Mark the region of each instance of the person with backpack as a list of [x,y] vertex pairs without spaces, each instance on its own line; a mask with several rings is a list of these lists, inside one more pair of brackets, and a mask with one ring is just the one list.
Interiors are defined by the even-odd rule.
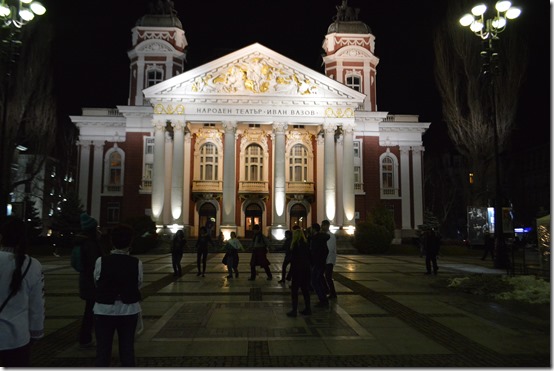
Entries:
[[79,295],[81,299],[85,301],[85,306],[78,338],[79,348],[89,348],[95,346],[92,335],[94,324],[93,308],[95,301],[95,295],[94,270],[96,260],[102,255],[99,240],[98,222],[86,213],[81,213],[80,218],[81,228],[84,239],[79,243],[80,249],[80,265],[81,269],[79,273]]
[[224,259],[228,270],[228,274],[227,278],[229,279],[233,277],[232,273],[234,269],[236,279],[239,275],[238,268],[239,259],[238,250],[245,250],[240,242],[236,237],[236,233],[234,231],[230,233],[230,238],[227,242],[224,247],[225,247],[226,253]]
[[268,248],[269,244],[266,237],[262,233],[258,224],[253,226],[253,230],[254,234],[251,245],[252,249],[251,262],[250,260],[251,274],[248,280],[252,281],[256,279],[256,267],[261,266],[265,271],[267,276],[267,280],[272,280],[272,274],[269,268],[270,263],[267,258]]
[[143,266],[141,261],[137,258],[129,255],[134,233],[132,226],[121,224],[111,230],[111,242],[113,249],[110,255],[98,258],[95,263],[94,276],[96,287],[96,297],[93,309],[94,313],[96,338],[97,341],[95,367],[109,367],[112,353],[112,345],[115,332],[117,331],[120,361],[122,367],[132,367],[136,366],[134,346],[135,334],[141,311],[140,301],[141,297],[140,288],[143,282]]
[[25,225],[20,219],[9,216],[0,225],[0,367],[30,367],[30,360],[31,344],[44,336],[45,301],[44,296],[44,277],[41,264],[38,260],[25,254],[26,246],[26,236]]

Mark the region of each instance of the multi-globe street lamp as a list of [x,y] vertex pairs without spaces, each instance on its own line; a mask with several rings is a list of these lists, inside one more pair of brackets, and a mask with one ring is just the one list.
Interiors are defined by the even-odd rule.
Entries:
[[2,121],[0,124],[0,151],[2,151],[0,162],[0,176],[2,179],[0,182],[0,216],[6,215],[7,209],[8,195],[10,191],[9,186],[11,164],[9,162],[12,157],[4,152],[11,148],[7,135],[9,97],[13,81],[12,80],[13,65],[15,64],[17,55],[16,48],[22,43],[19,39],[21,28],[36,17],[45,14],[46,9],[39,1],[29,0],[0,0],[0,30],[2,33],[2,39],[0,45],[0,51],[2,55],[1,61],[4,74],[2,81],[3,96],[2,105]]
[[499,39],[498,35],[506,29],[508,21],[517,18],[521,14],[521,10],[517,7],[513,7],[510,1],[497,1],[492,12],[487,12],[488,8],[485,4],[478,4],[471,9],[471,13],[465,14],[459,21],[462,26],[467,27],[483,40],[483,50],[480,52],[483,59],[483,67],[482,71],[483,75],[489,82],[491,106],[490,107],[490,114],[491,120],[494,126],[493,131],[494,137],[495,177],[494,227],[495,243],[495,253],[494,264],[496,268],[508,268],[506,247],[504,240],[502,220],[502,198],[500,168],[498,134],[498,125],[496,117],[496,96],[494,84],[495,76],[498,70],[498,52],[494,45]]

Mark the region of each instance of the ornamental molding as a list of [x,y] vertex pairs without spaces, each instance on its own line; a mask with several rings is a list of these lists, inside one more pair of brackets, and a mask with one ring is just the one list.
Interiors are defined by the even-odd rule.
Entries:
[[185,108],[183,104],[163,103],[157,103],[154,107],[154,114],[180,115],[183,115],[185,111]]
[[268,142],[267,133],[263,130],[259,128],[248,128],[243,131],[242,136],[240,147],[241,149],[241,154],[245,152],[246,147],[252,144],[256,144],[260,145],[263,149],[264,153],[264,157],[268,157]]
[[363,58],[374,58],[374,55],[366,49],[361,47],[357,47],[355,44],[356,47],[345,47],[339,50],[335,55],[338,57]]
[[306,131],[292,130],[287,133],[286,154],[289,154],[293,146],[297,144],[301,144],[307,148],[309,157],[313,156],[313,145],[312,143],[313,135]]
[[142,30],[138,29],[136,35],[136,40],[133,36],[133,43],[135,44],[138,39],[146,40],[150,40],[154,39],[159,40],[163,40],[169,42],[171,45],[173,41],[178,47],[185,47],[184,43],[182,40],[182,35],[181,35],[173,30]]
[[176,51],[172,45],[166,41],[158,39],[153,39],[151,40],[147,40],[141,43],[136,49],[137,52],[148,53],[154,53],[167,52],[172,53]]
[[340,107],[336,108],[328,107],[325,111],[325,117],[332,118],[353,118],[354,116],[354,110],[351,108],[344,108]]

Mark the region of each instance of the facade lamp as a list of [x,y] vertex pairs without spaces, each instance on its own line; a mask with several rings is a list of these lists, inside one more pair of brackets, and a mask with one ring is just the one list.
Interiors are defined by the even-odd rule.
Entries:
[[0,0],[0,26],[3,28],[7,28],[14,26],[20,28],[33,19],[37,15],[39,16],[45,14],[46,8],[39,1],[29,0]]

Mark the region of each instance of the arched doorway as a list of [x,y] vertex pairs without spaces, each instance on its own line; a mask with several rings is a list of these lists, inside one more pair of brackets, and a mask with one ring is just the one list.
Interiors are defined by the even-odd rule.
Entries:
[[257,203],[252,203],[246,207],[245,212],[245,238],[252,238],[253,234],[252,229],[254,225],[258,224],[263,231],[262,220],[262,208]]
[[298,226],[303,230],[307,228],[307,211],[305,206],[300,203],[298,203],[293,205],[290,211],[290,227],[291,231],[294,226]]
[[200,207],[199,214],[199,227],[205,226],[208,230],[208,232],[213,239],[216,235],[216,216],[217,212],[216,208],[212,203],[206,202]]

